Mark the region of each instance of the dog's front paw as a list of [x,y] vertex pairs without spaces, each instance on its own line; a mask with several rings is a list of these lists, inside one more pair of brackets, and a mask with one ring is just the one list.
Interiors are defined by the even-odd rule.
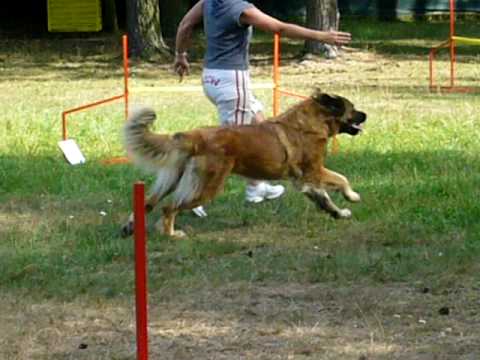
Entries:
[[351,210],[346,208],[344,209],[340,209],[338,212],[338,218],[341,219],[346,219],[351,218],[352,214]]
[[129,221],[121,228],[121,237],[124,238],[131,236],[134,232],[134,226],[133,222]]
[[359,202],[361,201],[361,197],[360,196],[357,192],[351,190],[349,191],[344,193],[344,196],[348,201],[353,202]]
[[162,234],[174,238],[183,238],[187,236],[187,235],[184,231],[180,230],[175,230],[171,231],[171,230],[165,228],[162,220],[158,220],[154,226],[155,230],[156,230]]

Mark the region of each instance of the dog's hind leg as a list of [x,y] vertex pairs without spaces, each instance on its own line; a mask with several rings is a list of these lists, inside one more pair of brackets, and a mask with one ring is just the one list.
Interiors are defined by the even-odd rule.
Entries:
[[163,234],[173,237],[181,238],[187,235],[181,230],[175,230],[175,220],[176,216],[180,210],[171,204],[163,207],[163,215],[162,219],[155,224],[155,228],[160,230]]
[[[161,200],[167,196],[173,191],[174,185],[177,181],[179,176],[179,170],[177,169],[163,168],[157,172],[157,176],[156,180],[154,184],[151,188],[145,202],[145,212],[146,214],[150,213]],[[121,237],[127,237],[133,234],[134,226],[134,215],[135,214],[131,213],[126,223],[122,226],[121,233]]]
[[351,202],[359,202],[361,199],[359,194],[352,189],[349,182],[346,177],[340,174],[322,167],[322,169],[320,172],[320,181],[326,189],[330,189],[336,191],[340,191],[347,200]]
[[[128,218],[127,222],[122,226],[121,231],[121,236],[123,237],[127,237],[133,234],[134,228],[134,213],[131,213]],[[145,201],[145,213],[147,214],[151,212],[158,203],[159,199],[158,194],[154,193],[147,197]]]
[[164,234],[175,237],[180,237],[185,236],[185,232],[175,230],[174,224],[176,215],[183,210],[188,210],[204,204],[212,200],[216,195],[222,191],[225,180],[230,173],[233,166],[233,160],[220,156],[209,155],[192,158],[188,163],[176,189],[172,196],[173,202],[163,208],[163,219],[157,223],[156,227],[161,229]]
[[311,185],[305,184],[301,187],[301,191],[321,209],[326,211],[333,217],[338,219],[343,218],[351,218],[351,211],[348,209],[341,209],[337,207],[330,197],[325,189],[320,187],[315,187]]

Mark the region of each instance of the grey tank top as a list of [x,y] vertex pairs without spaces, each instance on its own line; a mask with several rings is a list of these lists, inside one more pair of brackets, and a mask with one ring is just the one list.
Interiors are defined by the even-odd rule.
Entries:
[[255,6],[247,1],[239,0],[205,0],[203,12],[204,28],[207,40],[207,49],[204,61],[204,67],[210,69],[235,70],[247,70],[249,63],[248,53],[249,51],[249,44],[252,32],[251,26],[245,26],[240,23],[240,17],[245,9]]

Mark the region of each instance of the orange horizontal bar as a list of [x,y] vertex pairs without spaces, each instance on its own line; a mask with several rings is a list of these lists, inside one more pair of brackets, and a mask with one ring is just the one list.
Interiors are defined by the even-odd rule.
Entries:
[[480,87],[474,87],[456,86],[450,87],[452,86],[431,86],[431,91],[433,91],[437,90],[441,92],[450,93],[476,93],[480,92]]
[[280,89],[277,90],[282,94],[289,96],[295,97],[303,99],[307,99],[310,97],[303,95],[297,94],[292,92]]
[[431,48],[432,50],[436,50],[442,48],[448,47],[450,44],[452,40],[450,39],[447,40],[443,42],[438,45]]
[[121,94],[123,95],[120,95],[109,98],[95,102],[78,107],[70,109],[64,111],[63,114],[68,114],[80,111],[89,108],[97,106],[106,103],[114,101],[121,99],[125,97],[125,94]]
[[115,157],[114,158],[106,159],[101,161],[103,164],[108,165],[119,164],[123,164],[130,163],[131,162],[129,158],[127,157]]

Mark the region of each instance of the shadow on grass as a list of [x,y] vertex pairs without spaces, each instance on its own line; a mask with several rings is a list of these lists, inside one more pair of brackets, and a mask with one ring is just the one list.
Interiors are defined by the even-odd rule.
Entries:
[[[315,281],[330,279],[350,280],[365,277],[380,280],[396,280],[441,269],[446,260],[450,269],[468,269],[473,255],[479,252],[478,243],[472,242],[478,229],[480,168],[478,154],[445,150],[433,152],[393,152],[383,153],[363,151],[340,154],[328,159],[328,167],[347,176],[356,190],[363,196],[363,203],[349,205],[354,213],[353,220],[335,221],[322,212],[318,212],[310,202],[290,186],[286,195],[281,199],[254,206],[245,206],[243,181],[236,178],[229,180],[225,192],[206,208],[209,214],[207,218],[200,219],[187,212],[179,217],[177,226],[191,235],[187,240],[170,240],[151,231],[149,246],[158,266],[163,267],[159,282],[182,281],[202,273],[217,279],[264,281],[293,279]],[[126,278],[130,279],[133,250],[131,239],[120,239],[119,230],[131,210],[132,183],[144,175],[127,165],[106,167],[94,162],[80,167],[70,167],[60,159],[40,156],[30,158],[1,155],[0,160],[0,181],[2,185],[0,213],[1,242],[0,247],[0,287],[26,287],[47,295],[71,298],[86,292],[100,296],[115,296],[123,292]],[[422,254],[445,251],[451,254],[432,265],[418,262]],[[348,204],[335,194],[334,199],[341,207]],[[155,221],[159,214],[158,209],[149,220]],[[320,252],[311,251],[314,246],[319,246]]]
[[[476,185],[480,172],[480,163],[478,154],[450,150],[413,152],[385,152],[360,151],[350,152],[347,148],[346,152],[328,158],[326,166],[347,176],[356,185],[379,196],[379,203],[383,194],[389,197],[407,195],[414,204],[420,196],[430,197],[432,202],[439,201],[439,207],[449,206],[449,197],[463,199],[468,203],[471,196],[457,190],[460,188],[478,191]],[[0,155],[0,196],[4,201],[30,199],[41,196],[48,196],[66,201],[71,200],[77,201],[84,197],[91,199],[97,195],[104,193],[119,199],[125,199],[136,179],[146,179],[149,184],[153,178],[145,175],[131,164],[117,165],[103,165],[99,159],[91,158],[88,163],[80,166],[69,166],[59,153],[54,156],[24,156]],[[289,218],[297,216],[294,209],[286,209],[278,204],[283,200],[269,202],[255,206],[244,206],[244,181],[237,177],[231,177],[227,183],[226,190],[211,207],[220,206],[219,213],[228,214],[231,210],[238,213],[249,212],[251,208],[256,215],[248,220],[236,219],[226,220],[227,216],[213,216],[206,219],[193,218],[200,227],[216,231],[225,227],[244,228],[248,223],[259,224],[266,222],[255,209],[262,208],[269,213],[268,220],[272,220],[279,214],[279,220],[287,225],[291,224]],[[121,204],[127,204],[131,200],[127,198]],[[363,204],[353,205],[361,209]],[[286,198],[294,191],[293,186]],[[233,204],[234,209],[227,210]],[[465,218],[471,217],[467,213]]]
[[[351,180],[354,188],[358,188],[364,199],[364,203],[350,205],[354,213],[359,212],[360,220],[368,222],[370,216],[394,223],[408,224],[414,222],[433,232],[466,227],[474,223],[476,217],[480,215],[479,210],[472,201],[472,193],[478,192],[475,185],[479,180],[479,159],[478,155],[446,150],[438,152],[399,153],[391,152],[383,154],[371,152],[357,152],[330,157],[327,162],[327,167],[338,171]],[[308,211],[307,218],[304,218],[309,202],[290,185],[286,200],[273,201],[254,206],[245,205],[242,180],[233,179],[227,188],[241,188],[231,195],[223,195],[221,200],[212,205],[213,216],[206,219],[196,219],[192,222],[180,219],[179,224],[195,226],[195,233],[214,232],[235,228],[242,229],[252,226],[260,226],[266,223],[276,223],[287,228],[297,229],[297,222],[291,219],[302,219],[307,222],[324,221],[334,223],[325,212]],[[336,200],[340,204],[347,205],[347,203],[337,195]],[[234,209],[245,208],[237,211],[228,209],[231,205]],[[385,211],[391,212],[391,216],[386,216]],[[227,215],[233,211],[233,217]],[[285,202],[292,206],[284,206]]]

